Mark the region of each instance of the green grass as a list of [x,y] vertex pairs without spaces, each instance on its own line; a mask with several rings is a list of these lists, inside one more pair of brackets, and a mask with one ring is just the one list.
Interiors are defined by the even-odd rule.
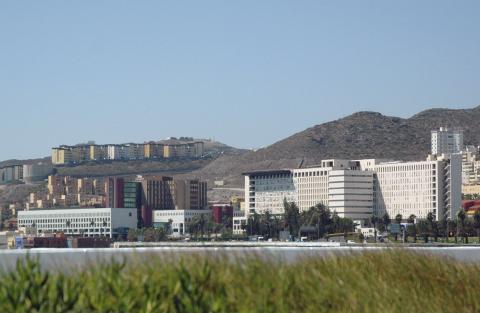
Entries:
[[36,261],[28,260],[17,264],[17,270],[0,274],[0,312],[229,312],[480,312],[480,266],[396,250],[392,251],[323,258],[307,258],[295,263],[269,262],[253,257],[242,257],[234,261],[193,255],[182,259],[150,258],[148,264],[133,262],[126,264],[113,263],[100,265],[84,271],[66,273],[42,271]]

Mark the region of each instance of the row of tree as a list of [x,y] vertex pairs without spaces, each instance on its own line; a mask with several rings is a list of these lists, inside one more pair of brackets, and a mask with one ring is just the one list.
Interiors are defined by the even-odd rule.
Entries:
[[[405,231],[405,238],[408,242],[408,238],[412,237],[415,243],[420,236],[427,243],[430,237],[436,242],[439,238],[443,238],[446,242],[447,238],[454,237],[456,243],[460,239],[463,243],[468,243],[468,238],[476,235],[479,239],[480,243],[480,212],[476,211],[472,219],[468,219],[465,212],[462,208],[457,214],[456,219],[454,220],[445,219],[440,221],[436,221],[433,213],[429,213],[426,219],[417,221],[415,215],[411,215],[406,219],[407,225]],[[403,221],[402,215],[398,214],[392,222],[391,218],[387,213],[381,218],[373,216],[370,220],[371,226],[375,228],[375,240],[377,236],[376,231],[387,231],[389,227],[388,226],[393,222],[399,224]],[[398,238],[398,233],[394,233],[396,241]]]
[[300,237],[302,233],[306,233],[312,237],[318,239],[330,234],[342,233],[343,234],[353,232],[355,227],[354,223],[351,219],[339,217],[335,212],[333,213],[322,204],[318,204],[305,211],[300,212],[299,208],[295,203],[284,201],[284,213],[281,215],[274,215],[267,211],[262,214],[255,213],[248,218],[247,223],[244,227],[248,235],[260,235],[269,238],[279,238],[281,231],[288,231],[291,235]]

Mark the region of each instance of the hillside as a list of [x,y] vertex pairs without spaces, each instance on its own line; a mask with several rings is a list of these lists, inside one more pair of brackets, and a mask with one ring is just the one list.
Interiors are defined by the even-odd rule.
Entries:
[[242,186],[243,179],[240,173],[252,170],[294,167],[318,164],[320,160],[330,158],[388,158],[402,160],[423,160],[430,151],[430,131],[441,126],[454,127],[463,127],[465,144],[480,144],[480,106],[472,109],[433,109],[424,111],[406,119],[387,116],[373,112],[359,112],[338,120],[314,126],[265,148],[238,156],[225,156],[219,158],[200,170],[192,173],[199,177],[210,180],[223,179],[231,186]]
[[32,164],[41,162],[45,164],[50,164],[51,162],[51,158],[49,157],[44,157],[46,158],[33,159],[23,160],[11,159],[13,160],[0,161],[0,168],[15,165],[21,165]]

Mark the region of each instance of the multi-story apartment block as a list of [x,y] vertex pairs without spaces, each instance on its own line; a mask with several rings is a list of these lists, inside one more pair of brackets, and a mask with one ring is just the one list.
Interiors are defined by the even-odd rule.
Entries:
[[24,176],[23,172],[24,168],[23,165],[10,165],[12,166],[8,166],[0,168],[0,184],[4,184],[23,180]]
[[108,158],[108,145],[91,145],[90,148],[90,160],[97,161],[107,160]]
[[480,163],[479,152],[478,147],[472,146],[466,146],[462,153],[462,185],[480,185]]
[[126,144],[124,145],[125,149],[125,158],[131,160],[140,160],[145,158],[145,151],[144,144],[140,144],[130,143],[131,144]]
[[198,158],[204,156],[204,143],[200,141],[196,142],[186,142],[170,144],[165,144],[158,142],[150,142],[143,144],[130,143],[122,144],[97,145],[93,143],[83,144],[72,146],[63,145],[59,147],[52,148],[52,163],[55,165],[60,165],[79,164],[90,161],[117,160],[135,160],[150,159],[173,158]]
[[152,142],[150,142],[144,144],[144,157],[147,159],[160,159],[164,157],[164,144]]
[[23,165],[23,178],[24,182],[29,183],[46,179],[53,171],[53,169],[52,165],[39,162],[34,164],[29,164]]
[[190,142],[192,143],[173,144],[169,144],[164,146],[164,150],[163,154],[164,158],[198,158],[204,155],[204,142]]
[[434,155],[450,154],[455,153],[460,153],[463,148],[463,131],[456,129],[451,129],[442,127],[437,130],[433,130],[431,133],[431,153]]
[[127,149],[125,145],[118,145],[112,144],[114,145],[108,145],[107,147],[108,159],[111,160],[123,160],[127,159]]
[[52,164],[55,165],[65,165],[70,164],[73,162],[73,158],[71,149],[66,147],[60,147],[56,148],[52,148]]
[[400,213],[405,219],[413,213],[417,218],[426,218],[429,212],[433,213],[436,219],[454,218],[461,203],[461,157],[458,153],[447,156],[431,157],[426,161],[416,162],[389,162],[371,159],[367,160],[323,160],[321,166],[301,169],[250,172],[245,174],[245,195],[247,211],[251,213],[262,213],[268,210],[273,214],[280,214],[284,212],[283,201],[296,202],[300,210],[305,210],[319,203],[323,204],[342,217],[357,219],[369,218],[373,214],[380,216],[387,213],[393,218]]
[[80,145],[76,145],[78,146],[66,147],[71,150],[72,158],[72,162],[76,164],[80,164],[88,161],[91,160],[91,147],[93,146]]

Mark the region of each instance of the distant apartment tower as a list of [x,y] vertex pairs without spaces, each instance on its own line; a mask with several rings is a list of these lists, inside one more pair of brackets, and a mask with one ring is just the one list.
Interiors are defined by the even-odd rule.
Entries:
[[431,133],[431,154],[435,155],[459,153],[463,150],[463,131],[458,129],[452,129],[441,127],[437,130],[433,130]]
[[53,168],[51,164],[45,164],[41,162],[39,162],[39,163],[23,165],[23,178],[24,182],[29,183],[46,179],[53,171]]
[[163,154],[164,158],[198,158],[204,155],[204,142],[190,142],[192,143],[173,144],[165,145]]
[[151,142],[144,144],[144,157],[147,159],[160,159],[164,157],[164,145],[159,143]]
[[69,148],[63,147],[59,147],[57,148],[52,148],[52,164],[55,165],[64,165],[69,164],[73,162],[73,158],[71,149]]
[[92,160],[99,161],[108,159],[108,146],[106,145],[91,145],[90,148],[90,160]]
[[3,184],[23,180],[23,165],[11,165],[13,166],[8,166],[1,168],[0,169],[0,184]]

